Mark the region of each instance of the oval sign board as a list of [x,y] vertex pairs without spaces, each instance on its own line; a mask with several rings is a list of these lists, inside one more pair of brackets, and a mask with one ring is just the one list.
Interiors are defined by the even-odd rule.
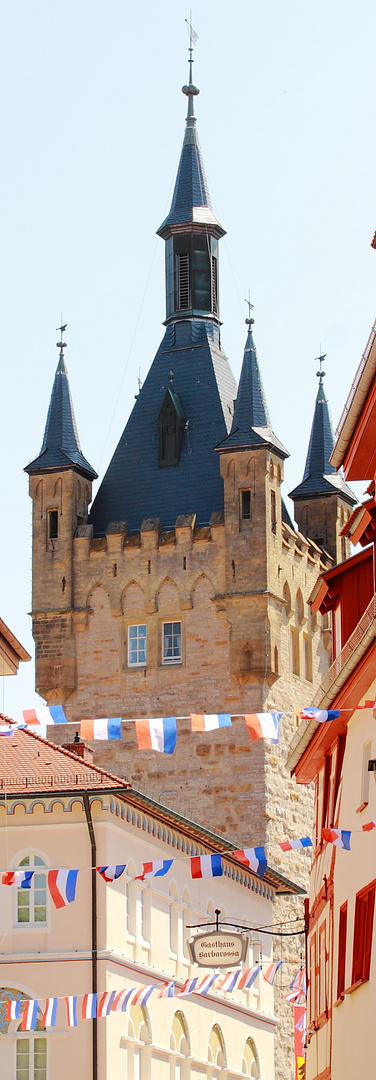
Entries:
[[193,963],[206,968],[215,967],[230,967],[245,960],[248,943],[248,937],[239,933],[227,933],[223,931],[215,931],[196,936],[193,940],[187,943]]

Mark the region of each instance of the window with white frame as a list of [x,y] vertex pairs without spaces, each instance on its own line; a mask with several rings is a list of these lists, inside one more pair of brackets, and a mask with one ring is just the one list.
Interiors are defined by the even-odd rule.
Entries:
[[163,664],[170,664],[181,663],[182,656],[181,641],[181,621],[163,623],[162,659]]
[[16,1041],[16,1080],[47,1080],[47,1041],[45,1037],[36,1036],[17,1037]]
[[145,624],[140,624],[136,625],[132,625],[128,627],[128,666],[146,666],[146,660],[147,629]]
[[46,924],[47,918],[46,870],[46,866],[42,858],[34,854],[31,854],[24,857],[19,864],[19,869],[29,869],[33,871],[30,888],[25,889],[21,888],[17,889],[17,915],[16,917],[17,925],[22,925],[37,926],[42,924]]

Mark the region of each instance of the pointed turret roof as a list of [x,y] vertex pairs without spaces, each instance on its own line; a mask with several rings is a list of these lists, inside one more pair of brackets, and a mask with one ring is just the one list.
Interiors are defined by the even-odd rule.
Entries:
[[190,49],[189,71],[189,84],[182,87],[182,91],[188,98],[188,107],[185,132],[172,201],[169,213],[157,231],[160,236],[165,239],[170,233],[173,226],[193,223],[213,226],[217,236],[225,236],[225,231],[220,224],[213,211],[199,143],[194,112],[194,97],[199,94],[199,90],[192,82],[192,49]]
[[282,458],[288,457],[288,452],[284,447],[272,430],[265,394],[261,378],[257,355],[252,332],[253,318],[246,319],[248,326],[248,331],[238,389],[235,405],[233,421],[230,434],[217,447],[218,451],[227,450],[259,448],[263,445],[271,446]]
[[66,346],[62,339],[57,344],[60,350],[59,359],[55,375],[47,418],[42,447],[40,453],[24,470],[30,474],[54,470],[76,469],[90,480],[96,479],[97,474],[83,455],[81,450],[69,385],[68,374],[65,364],[63,351]]
[[320,369],[317,373],[319,382],[303,479],[302,481],[289,495],[293,500],[318,496],[331,495],[337,493],[352,505],[357,501],[355,496],[346,483],[341,473],[336,471],[330,460],[334,444],[333,434],[328,404],[323,383],[325,373],[322,369],[322,363],[326,356],[319,356]]

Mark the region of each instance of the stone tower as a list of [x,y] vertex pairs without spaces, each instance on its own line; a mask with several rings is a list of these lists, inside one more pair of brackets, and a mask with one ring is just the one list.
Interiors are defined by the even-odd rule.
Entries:
[[[192,80],[190,60],[186,128],[170,212],[159,229],[166,251],[166,331],[88,515],[94,472],[80,451],[61,348],[41,455],[27,467],[33,504],[33,630],[36,643],[36,688],[48,702],[63,701],[68,721],[97,716],[148,717],[178,715],[178,744],[173,757],[138,750],[132,725],[125,725],[121,742],[94,744],[95,760],[161,799],[244,846],[270,845],[270,858],[280,874],[281,894],[284,876],[305,883],[308,871],[307,856],[292,851],[287,858],[276,845],[280,840],[308,835],[312,827],[312,796],[309,788],[298,793],[284,766],[296,722],[294,710],[308,705],[330,663],[329,632],[311,613],[306,601],[321,570],[335,560],[339,542],[322,546],[302,528],[295,530],[280,495],[286,451],[271,427],[250,320],[238,390],[222,346],[219,313],[218,247],[224,231],[213,212],[197,134],[194,99],[198,92]],[[243,714],[273,710],[283,712],[278,747],[262,740],[251,744]],[[194,737],[188,719],[189,713],[229,712],[234,718],[232,728]],[[291,1008],[283,1007],[276,1076],[284,1080],[291,1075]],[[291,919],[291,901],[281,897],[280,920]],[[325,430],[315,436],[326,469]],[[72,730],[58,729],[51,737],[67,742]],[[342,526],[336,515],[335,537]]]

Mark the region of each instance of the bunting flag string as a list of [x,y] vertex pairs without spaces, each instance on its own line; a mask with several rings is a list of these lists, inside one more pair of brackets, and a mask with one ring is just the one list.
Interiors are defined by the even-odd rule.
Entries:
[[[84,1021],[108,1017],[111,1012],[126,1011],[128,1004],[144,1006],[157,988],[156,984],[147,984],[137,988],[132,986],[117,993],[116,990],[59,997],[46,997],[39,999],[11,999],[6,1002],[6,1017],[8,1021],[21,1019],[20,1031],[35,1030],[39,1017],[43,1027],[55,1027],[59,1001],[64,1002],[68,1027],[77,1027],[79,1015]],[[192,996],[205,997],[211,989],[224,993],[250,989],[261,971],[265,981],[273,985],[278,971],[285,961],[279,960],[269,964],[264,971],[260,962],[245,970],[239,979],[241,969],[229,971],[221,978],[219,971],[211,972],[202,978],[200,983],[198,975],[186,980],[180,990],[176,990],[176,979],[163,983],[158,995],[158,999]],[[293,1004],[297,1004],[297,995],[305,1000],[305,966],[296,973],[290,988],[299,980],[301,984],[284,997]]]
[[251,740],[252,741],[259,739],[270,738],[273,743],[278,743],[279,739],[279,722],[283,714],[279,712],[264,713],[250,714],[244,716]]
[[[142,864],[142,872],[132,879],[140,882],[150,877],[162,877],[168,873],[174,862],[189,862],[192,880],[223,876],[222,858],[231,857],[235,858],[259,877],[263,877],[267,869],[267,860],[264,846],[232,850],[227,849],[221,853],[208,854],[195,856],[186,856],[179,859],[172,859],[151,861]],[[109,866],[83,867],[79,869],[51,869],[47,871],[47,887],[56,908],[63,907],[75,901],[78,875],[87,870],[96,869],[106,884],[112,884],[126,871],[126,863]],[[320,839],[337,847],[349,851],[352,835],[370,832],[376,829],[376,819],[363,824],[361,829],[351,831],[342,829],[326,828],[321,829],[321,837],[312,839],[308,837],[271,843],[269,847],[278,847],[284,852],[307,849]],[[30,889],[35,870],[23,870],[7,871],[0,872],[0,885],[13,886],[22,889]]]

